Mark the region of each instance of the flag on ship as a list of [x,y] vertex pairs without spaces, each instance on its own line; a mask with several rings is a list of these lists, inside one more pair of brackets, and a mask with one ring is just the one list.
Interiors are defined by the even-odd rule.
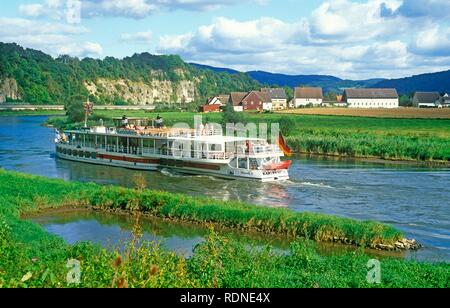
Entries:
[[281,149],[286,156],[292,156],[293,154],[293,150],[290,148],[281,132],[280,132],[278,140],[278,144]]

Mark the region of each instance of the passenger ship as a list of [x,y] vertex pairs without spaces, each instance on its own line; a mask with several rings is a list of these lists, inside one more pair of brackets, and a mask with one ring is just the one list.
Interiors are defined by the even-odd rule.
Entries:
[[229,179],[243,178],[267,182],[272,181],[289,180],[288,170],[292,162],[280,160],[285,155],[278,145],[271,145],[265,139],[224,136],[221,130],[201,131],[188,129],[162,128],[107,128],[102,126],[81,130],[67,131],[63,134],[58,133],[55,141],[57,157],[66,160],[142,170],[160,171],[166,169],[185,174],[214,176]]

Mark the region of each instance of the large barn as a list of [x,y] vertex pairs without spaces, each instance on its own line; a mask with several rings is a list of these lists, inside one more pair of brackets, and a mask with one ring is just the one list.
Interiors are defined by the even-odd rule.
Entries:
[[297,108],[309,106],[321,106],[323,102],[323,92],[322,88],[318,87],[298,87],[294,89],[294,100],[293,98],[294,107]]
[[415,92],[414,96],[413,97],[413,106],[419,108],[437,108],[440,102],[440,98],[441,98],[440,94],[437,92]]
[[365,89],[346,89],[343,95],[343,99],[347,104],[349,108],[391,108],[391,109],[399,107],[399,96],[396,89],[380,89],[369,88]]

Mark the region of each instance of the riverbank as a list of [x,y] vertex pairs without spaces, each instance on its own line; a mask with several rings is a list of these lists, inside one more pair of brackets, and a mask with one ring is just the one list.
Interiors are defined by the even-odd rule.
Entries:
[[[276,114],[244,114],[244,120],[249,123],[278,123],[289,144],[296,153],[314,154],[356,158],[380,159],[388,161],[415,161],[441,165],[450,166],[450,123],[448,119],[420,119],[357,117],[300,115]],[[179,113],[174,112],[160,114],[169,126],[181,122],[193,125],[195,113]],[[116,111],[97,111],[91,119],[91,124],[95,125],[102,118],[108,126],[112,124],[108,119],[115,117],[120,117],[124,114]],[[49,124],[62,129],[73,129],[80,126],[80,123],[69,123],[66,118],[53,118],[48,121]],[[204,121],[222,123],[223,114],[203,114]],[[157,114],[140,111],[126,113],[131,117],[155,118]]]
[[[435,264],[386,258],[381,261],[382,273],[380,284],[370,284],[367,279],[367,265],[370,257],[360,251],[325,257],[319,255],[313,242],[301,238],[291,245],[290,254],[286,255],[277,254],[270,248],[250,248],[235,241],[222,237],[211,231],[205,242],[196,248],[192,257],[187,260],[150,243],[142,243],[137,249],[135,244],[140,238],[140,223],[137,217],[133,240],[125,252],[110,252],[88,243],[69,246],[59,238],[48,234],[40,227],[30,222],[21,220],[19,215],[47,208],[70,207],[83,207],[118,208],[135,213],[147,212],[185,221],[195,213],[195,220],[213,222],[217,220],[234,221],[238,227],[241,221],[254,221],[248,225],[261,226],[265,229],[274,231],[289,230],[289,219],[281,223],[277,218],[289,216],[287,211],[260,208],[232,203],[227,204],[214,201],[214,206],[207,200],[171,194],[67,182],[0,170],[0,269],[0,287],[67,287],[67,271],[66,264],[69,259],[79,260],[81,267],[80,287],[270,287],[449,287],[450,266],[445,263]],[[321,219],[315,223],[311,222],[303,227],[311,233],[311,238],[320,238],[330,232],[343,231],[366,241],[383,238],[393,240],[402,236],[394,229],[378,223],[363,223],[320,215],[308,216]],[[331,229],[320,223],[330,223]]]
[[[387,225],[369,221],[363,222],[321,214],[309,213],[300,213],[285,209],[274,209],[236,202],[223,202],[216,200],[142,189],[147,185],[142,177],[135,177],[136,184],[140,189],[128,189],[120,187],[71,182],[67,182],[0,170],[0,190],[6,198],[12,198],[14,193],[19,193],[20,199],[20,205],[18,209],[21,213],[49,208],[67,207],[99,209],[106,211],[131,213],[138,211],[145,215],[153,216],[178,221],[200,224],[211,224],[244,231],[249,231],[290,236],[294,238],[303,237],[322,242],[338,242],[367,248],[380,249],[403,249],[409,247],[402,247],[404,237],[402,233]],[[30,181],[34,185],[27,186]]]

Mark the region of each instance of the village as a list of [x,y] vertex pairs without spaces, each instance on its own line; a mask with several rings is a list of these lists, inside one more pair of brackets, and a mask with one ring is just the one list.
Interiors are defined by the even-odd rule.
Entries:
[[[258,112],[268,112],[302,108],[319,107],[327,108],[331,107],[340,108],[391,109],[400,108],[400,97],[396,89],[392,88],[369,88],[345,89],[341,95],[336,95],[334,100],[327,99],[324,95],[324,90],[320,87],[296,87],[293,92],[294,94],[292,99],[289,98],[284,88],[263,88],[246,92],[231,92],[230,94],[214,96],[209,99],[206,104],[202,106],[200,111],[206,113],[223,111],[228,104],[232,105],[235,112],[255,111]],[[450,97],[447,93],[442,95],[438,92],[415,92],[411,99],[412,107],[419,108],[450,108]]]

